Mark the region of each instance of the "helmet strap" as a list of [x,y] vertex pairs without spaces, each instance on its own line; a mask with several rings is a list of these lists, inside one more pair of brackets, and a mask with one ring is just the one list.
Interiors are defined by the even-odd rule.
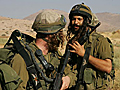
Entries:
[[44,38],[41,39],[45,41],[48,42],[48,40]]

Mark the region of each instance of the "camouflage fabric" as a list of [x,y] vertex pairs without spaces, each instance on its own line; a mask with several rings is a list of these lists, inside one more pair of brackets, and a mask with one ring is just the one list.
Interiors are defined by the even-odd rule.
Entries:
[[[105,37],[95,32],[96,33],[94,33],[91,35],[92,41],[91,55],[97,58],[102,59],[104,60],[109,58],[109,59],[113,60],[112,53],[111,49],[110,44]],[[95,69],[92,65],[88,65],[88,70],[86,67],[85,71],[87,76],[87,71],[89,71],[89,69],[90,69],[92,77],[91,76],[92,83],[91,81],[91,86],[89,83],[88,87],[100,90],[106,89],[105,90],[109,88],[109,90],[112,86],[112,85],[110,86],[111,81],[111,77],[105,73],[101,71]],[[86,76],[85,77],[86,79]]]
[[17,89],[22,82],[21,78],[17,75],[17,74],[10,66],[5,63],[1,63],[0,66],[0,82],[1,86],[0,90],[13,90]]
[[97,14],[92,13],[92,19],[90,25],[93,25],[94,26],[98,24],[99,20],[97,16],[95,15]]
[[90,8],[86,5],[85,6],[83,2],[82,4],[78,4],[72,7],[72,8],[69,15],[69,19],[72,19],[71,17],[73,17],[71,16],[75,14],[82,15],[83,15],[89,18],[89,20],[92,20],[92,13]]
[[[17,73],[23,81],[18,88],[18,90],[20,89],[21,90],[21,89],[24,90],[26,89],[27,83],[29,80],[29,75],[26,69],[26,65],[22,57],[18,54],[16,54],[12,60],[11,62],[11,66]],[[60,61],[55,54],[51,53],[47,53],[49,54],[44,56],[46,58],[47,62],[52,64],[54,66],[55,70],[55,71],[54,71],[50,73],[51,72],[46,72],[46,71],[43,66],[37,58],[35,55],[35,57],[37,62],[41,68],[43,72],[45,75],[46,76],[50,78],[51,78],[55,77],[56,71],[58,68],[59,64],[60,66]],[[69,76],[71,80],[70,87],[72,87],[72,85],[75,85],[75,81],[77,80],[76,75],[77,74],[75,74],[71,71],[70,73],[70,68],[72,68],[68,65],[66,68],[65,72],[66,73],[64,74]],[[40,74],[41,79],[40,80],[42,86],[38,89],[41,90],[47,90],[49,89],[50,83],[46,82],[45,81]],[[38,48],[35,43],[35,41],[34,41],[29,44],[31,45],[29,45],[33,52],[34,54],[35,52]],[[74,79],[72,78],[73,76],[74,78]]]
[[59,14],[54,11],[45,10],[43,11],[37,15],[37,16],[33,24],[32,29],[33,29],[37,32],[48,34],[55,33],[59,31],[59,30],[64,28],[66,24],[66,20],[64,16]]
[[[111,77],[105,73],[97,70],[89,63],[88,64],[86,69],[85,67],[83,79],[85,83],[83,86],[81,83],[79,90],[85,90],[86,87],[87,89],[88,90],[102,90],[106,89],[105,90],[109,88],[110,90],[111,86],[110,88],[111,81]],[[111,50],[110,45],[106,38],[103,36],[95,32],[96,33],[94,33],[90,36],[89,40],[92,44],[91,45],[91,51],[90,55],[91,55],[97,58],[102,59],[104,60],[109,58],[109,59],[113,60],[111,53]],[[80,66],[81,68],[82,61],[81,63],[82,59],[82,58],[76,55],[75,55],[71,57],[72,61],[71,59],[70,65],[74,65],[71,67],[73,67],[73,71],[77,69],[79,71]],[[87,48],[87,42],[85,45],[85,48]],[[77,65],[78,63],[78,67]]]

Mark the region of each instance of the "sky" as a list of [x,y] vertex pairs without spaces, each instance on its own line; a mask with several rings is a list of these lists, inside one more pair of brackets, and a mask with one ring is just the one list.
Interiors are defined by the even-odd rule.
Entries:
[[11,18],[22,19],[41,10],[44,9],[56,9],[64,11],[69,13],[70,9],[76,4],[81,4],[82,2],[90,7],[93,13],[96,13],[107,12],[120,14],[120,0],[0,0],[0,16],[7,17]]

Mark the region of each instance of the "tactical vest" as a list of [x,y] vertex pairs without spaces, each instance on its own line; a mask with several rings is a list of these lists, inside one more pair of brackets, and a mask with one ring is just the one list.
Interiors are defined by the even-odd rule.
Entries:
[[21,78],[17,75],[17,74],[9,65],[11,60],[14,56],[15,54],[12,50],[11,48],[11,50],[9,49],[1,48],[0,51],[0,78],[1,86],[1,90],[13,90],[17,89],[22,82]]
[[[60,61],[57,57],[57,53],[50,53],[52,52],[48,53],[48,54],[44,56],[47,62],[48,63],[53,65],[54,67],[54,71],[51,72],[50,70],[46,70],[43,64],[39,61],[37,57],[35,57],[36,59],[36,61],[42,70],[43,73],[46,77],[51,78],[55,78],[55,76],[58,70],[58,67],[60,63]],[[37,90],[48,90],[50,86],[51,83],[47,81],[46,82],[40,73],[39,78],[40,76],[41,87]],[[31,42],[33,43],[29,43],[31,44],[29,45],[33,53],[35,53],[38,48],[35,44],[35,42]]]
[[[22,49],[22,53],[26,54],[27,56],[30,56],[30,58],[35,58],[35,62],[37,62],[38,68],[40,65],[41,69],[42,70],[39,70],[40,75],[39,77],[41,85],[38,87],[37,88],[33,86],[31,87],[29,87],[31,83],[31,79],[29,81],[27,86],[29,86],[25,89],[31,89],[33,88],[35,90],[39,88],[41,90],[46,89],[44,90],[48,89],[49,85],[49,84],[50,83],[44,80],[43,76],[44,74],[44,78],[46,75],[47,77],[45,78],[48,79],[49,82],[49,79],[50,78],[47,78],[48,77],[53,78],[55,77],[56,71],[58,68],[59,63],[60,65],[60,61],[56,58],[55,54],[51,53],[50,52],[46,59],[49,63],[53,64],[54,68],[55,66],[55,72],[54,70],[52,74],[51,75],[51,71],[46,71],[43,64],[41,64],[41,63],[36,57],[35,55],[34,57],[35,52],[38,48],[33,41],[34,39],[32,38],[27,35],[25,36],[26,38],[21,39],[20,42],[18,41],[21,45],[19,45],[17,42],[18,46],[20,46],[22,47],[18,47],[17,50],[15,48],[13,43],[14,42],[10,43],[11,37],[10,38],[4,47],[0,49],[0,76],[1,86],[3,90],[6,88],[8,90],[12,90],[16,88],[20,85],[22,81],[21,79],[17,74],[9,65],[13,65],[12,64],[11,60],[18,54],[20,54],[23,59],[27,58],[26,56],[22,56],[21,51]],[[9,72],[7,71],[10,70],[12,74],[14,76],[11,76],[11,74],[6,74]],[[30,67],[31,68],[30,71],[34,72],[33,69],[35,69]],[[30,44],[29,47],[28,45],[29,49],[24,47],[27,47],[26,45],[27,45]],[[8,70],[6,69],[4,69],[4,66],[9,68]],[[28,71],[29,75],[32,75],[31,74],[31,72]],[[29,50],[30,49],[33,54],[30,53]],[[29,62],[29,61],[24,61],[27,62],[30,63]],[[29,69],[29,67],[28,67],[25,68]],[[30,76],[28,77],[30,78],[32,77]],[[10,79],[7,77],[11,77]],[[25,50],[26,52],[26,53],[24,52]],[[26,62],[26,67],[27,65],[27,64]],[[37,71],[36,75],[38,73]],[[35,85],[36,83],[36,82],[34,83]],[[11,84],[12,88],[10,86]],[[16,65],[18,64],[17,62]],[[27,38],[29,37],[29,39]],[[31,44],[29,43],[33,43]],[[4,77],[4,81],[3,79]],[[32,83],[33,85],[33,81]],[[15,32],[16,34],[16,31]],[[23,36],[24,38],[24,35]],[[24,48],[26,49],[23,49]],[[40,73],[41,72],[43,73]],[[28,55],[27,54],[28,53]]]
[[[88,62],[87,68],[85,68],[83,76],[83,80],[85,83],[84,85],[80,85],[80,90],[93,90],[100,89],[102,90],[106,88],[110,88],[107,86],[111,86],[109,85],[113,86],[110,84],[113,84],[113,80],[115,76],[114,64],[113,67],[113,68],[110,74],[105,73],[98,70],[93,66],[89,63]],[[90,55],[91,55],[97,58],[102,59],[103,59],[103,60],[108,58],[112,60],[112,65],[113,63],[113,59],[114,53],[112,43],[108,42],[108,39],[107,39],[103,36],[95,32],[96,33],[92,33],[92,34],[89,39],[90,39],[90,40],[92,43],[91,47],[91,51]],[[72,60],[70,60],[70,66],[71,64],[73,68],[72,69],[74,72],[77,68],[78,72],[80,67],[81,67],[82,61],[82,57],[77,56],[79,55],[73,54],[72,55]],[[103,50],[104,48],[105,50],[104,45],[107,44],[108,53],[102,52],[101,47],[103,47]],[[85,45],[85,48],[87,48],[87,42]]]
[[[91,35],[92,39],[92,43],[91,47],[92,45],[91,50],[91,55],[97,58],[101,59],[105,60],[104,59],[108,58],[112,60],[112,70],[110,74],[105,73],[95,69],[92,65],[88,64],[88,67],[85,69],[84,74],[84,81],[88,84],[86,85],[88,88],[88,90],[91,89],[99,89],[99,88],[103,89],[108,88],[112,88],[112,83],[113,85],[115,74],[113,59],[114,56],[113,45],[109,38],[105,38],[105,37],[95,32]],[[108,52],[104,53],[105,55],[100,54],[103,53],[101,49],[107,49],[103,47],[103,48],[99,48],[103,45],[104,46],[106,43],[110,48]],[[102,44],[101,42],[102,40]],[[110,85],[111,87],[109,87]]]

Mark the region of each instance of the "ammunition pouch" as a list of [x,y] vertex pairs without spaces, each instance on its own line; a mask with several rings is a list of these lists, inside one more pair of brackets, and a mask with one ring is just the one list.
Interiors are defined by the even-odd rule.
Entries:
[[107,74],[102,72],[92,70],[91,68],[86,68],[84,71],[84,75],[83,79],[87,89],[89,90],[94,89],[102,88],[102,89],[107,87],[112,88],[113,84],[113,81],[110,75]]
[[[90,68],[86,68],[84,71],[84,75],[83,79],[84,81],[82,82],[84,82],[86,86],[84,86],[88,89],[86,90],[94,90],[96,85],[96,72],[94,71]],[[83,83],[83,85],[84,85],[84,84]]]
[[22,82],[22,81],[15,71],[8,65],[4,63],[1,63],[0,66],[0,80],[1,86],[3,90],[16,90],[18,87]]
[[107,86],[108,82],[107,78],[108,78],[106,73],[101,72],[97,71],[97,81],[96,85],[98,85],[95,87],[99,88],[102,87],[103,88],[106,84]]
[[83,79],[84,77],[84,82],[87,84],[91,84],[92,83],[94,78],[95,78],[93,74],[93,70],[89,68],[86,68],[84,71],[84,75]]

